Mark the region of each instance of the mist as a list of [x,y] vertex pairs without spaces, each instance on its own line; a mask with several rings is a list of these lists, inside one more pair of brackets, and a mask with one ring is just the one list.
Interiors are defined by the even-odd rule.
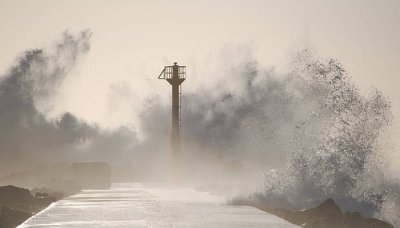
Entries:
[[[377,89],[372,89],[366,94],[360,91],[338,60],[321,58],[307,50],[301,50],[288,61],[290,66],[286,73],[278,72],[274,68],[261,65],[248,45],[237,48],[227,48],[219,55],[210,59],[203,72],[213,76],[213,80],[200,81],[182,94],[182,132],[183,174],[185,184],[232,197],[244,196],[255,197],[270,201],[280,198],[287,199],[288,207],[303,208],[315,205],[330,197],[336,199],[341,207],[377,217],[395,224],[400,222],[398,195],[400,182],[389,168],[390,142],[388,137],[393,119],[391,111],[390,99]],[[57,161],[106,161],[115,169],[115,180],[165,181],[169,163],[170,117],[170,100],[156,94],[149,95],[142,100],[134,96],[135,92],[127,83],[119,81],[110,85],[109,108],[118,110],[123,106],[136,115],[138,120],[135,124],[129,123],[113,128],[105,128],[101,124],[89,123],[70,112],[53,115],[57,105],[57,96],[62,86],[84,60],[91,47],[91,31],[83,31],[75,34],[65,31],[51,47],[25,51],[0,79],[0,118],[1,134],[0,173],[4,175]]]
[[94,133],[92,128],[84,124],[79,124],[76,118],[67,113],[54,120],[47,120],[45,115],[38,109],[48,109],[47,105],[66,76],[76,64],[90,49],[90,34],[87,30],[75,36],[71,36],[67,31],[62,35],[62,39],[50,51],[39,49],[28,50],[19,56],[16,62],[1,79],[0,88],[0,108],[1,112],[0,123],[2,129],[0,140],[2,146],[1,161],[1,167],[2,173],[8,170],[13,170],[41,160],[51,160],[63,155],[68,148],[76,142],[83,140]]
[[[127,151],[132,152],[132,145],[136,143],[136,136],[130,129],[122,127],[111,130],[104,129],[96,125],[87,123],[69,112],[62,113],[54,117],[50,115],[57,104],[57,96],[59,89],[76,68],[79,62],[83,60],[90,49],[91,32],[87,30],[75,34],[65,31],[56,42],[48,48],[27,50],[17,58],[16,63],[1,77],[0,88],[0,108],[1,112],[0,123],[2,129],[0,139],[1,149],[0,160],[1,166],[0,171],[3,177],[12,172],[24,170],[43,164],[61,161],[104,161],[123,160],[122,154]],[[86,96],[83,91],[81,96]]]

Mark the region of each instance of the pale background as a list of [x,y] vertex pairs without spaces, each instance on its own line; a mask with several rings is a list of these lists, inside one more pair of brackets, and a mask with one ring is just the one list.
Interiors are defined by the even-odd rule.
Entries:
[[[262,64],[268,67],[276,67],[276,71],[285,72],[292,56],[296,51],[306,48],[314,50],[322,56],[336,58],[343,64],[356,83],[364,90],[375,86],[391,97],[397,126],[400,118],[400,79],[398,74],[400,65],[400,0],[331,0],[297,0],[273,1],[249,0],[243,1],[233,0],[171,1],[85,0],[0,0],[0,74],[4,74],[9,66],[15,63],[16,56],[26,49],[46,47],[55,41],[65,29],[69,29],[72,33],[89,28],[93,33],[91,50],[88,56],[70,76],[64,84],[57,98],[57,104],[49,115],[56,115],[64,111],[69,111],[86,120],[107,127],[114,127],[126,124],[134,126],[137,117],[131,112],[140,108],[140,101],[155,94],[167,96],[170,87],[154,79],[165,65],[169,65],[176,61],[188,66],[190,81],[186,81],[185,88],[189,90],[205,82],[212,82],[213,75],[203,75],[200,68],[207,67],[207,61],[224,49],[245,48]],[[124,93],[127,100],[119,104],[110,104],[110,88],[116,88]],[[394,141],[399,144],[399,133],[394,135]]]

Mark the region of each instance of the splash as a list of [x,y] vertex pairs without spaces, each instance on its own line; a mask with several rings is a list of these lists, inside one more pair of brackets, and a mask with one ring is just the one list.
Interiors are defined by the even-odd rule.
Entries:
[[[184,95],[183,100],[183,128],[184,150],[186,154],[187,177],[193,184],[230,196],[247,195],[262,191],[263,198],[278,207],[299,209],[313,207],[332,197],[345,211],[357,211],[367,216],[373,216],[398,226],[400,219],[399,185],[400,180],[387,178],[387,158],[388,142],[383,139],[388,133],[392,123],[391,102],[377,89],[372,89],[366,94],[361,92],[338,61],[332,59],[322,60],[306,50],[298,54],[293,63],[293,69],[290,73],[282,75],[271,69],[264,69],[253,60],[245,58],[241,61],[233,61],[232,65],[214,77],[227,79]],[[160,116],[168,115],[169,109],[159,109]],[[232,89],[231,81],[237,85]]]
[[[388,163],[385,159],[385,145],[380,144],[381,138],[392,122],[391,106],[387,98],[377,89],[371,90],[369,95],[361,94],[340,64],[335,59],[324,62],[312,57],[306,52],[299,56],[294,73],[305,80],[308,92],[315,95],[310,99],[318,103],[306,118],[295,125],[295,134],[291,141],[291,150],[288,161],[288,168],[278,171],[274,170],[267,173],[266,178],[266,189],[264,193],[266,198],[278,197],[285,200],[294,208],[308,208],[316,205],[327,199],[334,199],[344,209],[348,211],[357,211],[365,215],[377,217],[398,225],[400,217],[399,182],[385,178],[385,167]],[[281,207],[289,206],[282,203]]]
[[50,122],[46,119],[44,114],[40,111],[41,107],[44,109],[48,101],[59,87],[63,80],[74,67],[78,61],[87,53],[90,47],[89,43],[90,35],[90,31],[84,31],[75,36],[72,35],[68,32],[64,32],[60,40],[51,50],[39,49],[27,50],[0,80],[0,125],[2,129],[0,136],[1,153],[0,156],[2,171],[19,166],[23,166],[44,158],[53,157],[57,153],[47,153],[50,151],[62,151],[69,143],[78,141],[90,134],[91,130],[86,124],[78,124],[78,120],[69,114],[62,115],[56,120]]
[[[400,225],[400,212],[399,180],[387,176],[386,146],[382,139],[392,122],[390,102],[379,90],[373,88],[368,95],[361,93],[341,65],[335,60],[322,60],[306,51],[300,52],[293,64],[293,70],[286,74],[259,65],[250,52],[243,54],[245,47],[208,61],[204,75],[212,75],[213,82],[184,92],[182,114],[183,122],[182,137],[185,174],[188,184],[230,196],[258,193],[267,201],[275,203],[277,207],[301,208],[314,206],[331,197],[345,210],[354,210]],[[112,164],[118,163],[129,164],[135,180],[162,180],[167,165],[170,127],[166,117],[170,114],[170,106],[156,96],[147,98],[146,106],[135,112],[139,114],[141,138],[134,129],[124,127],[111,131],[85,123],[70,113],[65,113],[58,118],[49,120],[44,113],[55,103],[49,100],[90,47],[90,33],[85,32],[74,36],[66,32],[52,50],[28,50],[0,81],[0,123],[3,130],[0,135],[2,170],[7,169],[6,165],[23,167],[27,164],[47,160],[106,161]]]

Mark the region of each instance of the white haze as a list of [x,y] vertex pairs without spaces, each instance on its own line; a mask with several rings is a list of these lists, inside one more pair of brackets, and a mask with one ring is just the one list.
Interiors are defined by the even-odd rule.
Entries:
[[[386,139],[393,121],[391,114],[390,99],[373,89],[368,94],[360,91],[352,81],[350,72],[345,72],[337,61],[322,60],[313,52],[300,50],[288,60],[288,69],[286,73],[278,73],[273,67],[263,66],[254,54],[252,45],[222,47],[212,55],[200,61],[188,62],[188,79],[184,82],[182,118],[183,122],[182,130],[184,170],[183,176],[186,184],[234,197],[258,193],[265,197],[279,197],[287,199],[294,207],[308,207],[327,198],[335,198],[345,209],[352,209],[399,224],[398,179],[391,165],[391,141]],[[159,81],[154,77],[148,77],[145,81],[129,82],[122,79],[108,82],[93,81],[91,87],[106,91],[103,98],[93,97],[77,87],[75,95],[84,98],[88,96],[92,101],[95,111],[98,100],[107,100],[105,109],[117,119],[127,119],[119,127],[105,128],[94,120],[87,122],[74,112],[70,113],[57,105],[71,80],[78,80],[86,75],[80,69],[91,50],[91,31],[84,31],[76,34],[65,32],[55,44],[41,50],[32,50],[22,54],[12,67],[4,75],[0,83],[0,106],[2,113],[0,120],[2,128],[1,170],[2,174],[25,169],[48,162],[61,161],[107,161],[118,171],[125,171],[125,180],[165,180],[169,162],[170,116],[169,85],[164,81]],[[160,93],[137,93],[147,87],[149,91],[155,83],[159,83]],[[330,165],[339,161],[341,165],[336,168]],[[91,106],[85,105],[84,110],[91,111]],[[324,181],[318,180],[318,173],[323,176]],[[359,138],[345,137],[358,134]]]

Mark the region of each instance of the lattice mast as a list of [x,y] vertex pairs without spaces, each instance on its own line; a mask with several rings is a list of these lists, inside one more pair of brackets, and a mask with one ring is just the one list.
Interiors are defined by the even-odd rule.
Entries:
[[181,152],[180,148],[181,140],[180,132],[181,120],[181,103],[180,99],[181,91],[181,85],[185,79],[186,75],[186,66],[179,66],[175,61],[173,66],[165,66],[163,70],[159,75],[158,79],[165,79],[171,84],[172,88],[172,116],[171,139],[171,166],[171,170],[173,178],[175,179],[179,178],[180,174],[180,159]]

